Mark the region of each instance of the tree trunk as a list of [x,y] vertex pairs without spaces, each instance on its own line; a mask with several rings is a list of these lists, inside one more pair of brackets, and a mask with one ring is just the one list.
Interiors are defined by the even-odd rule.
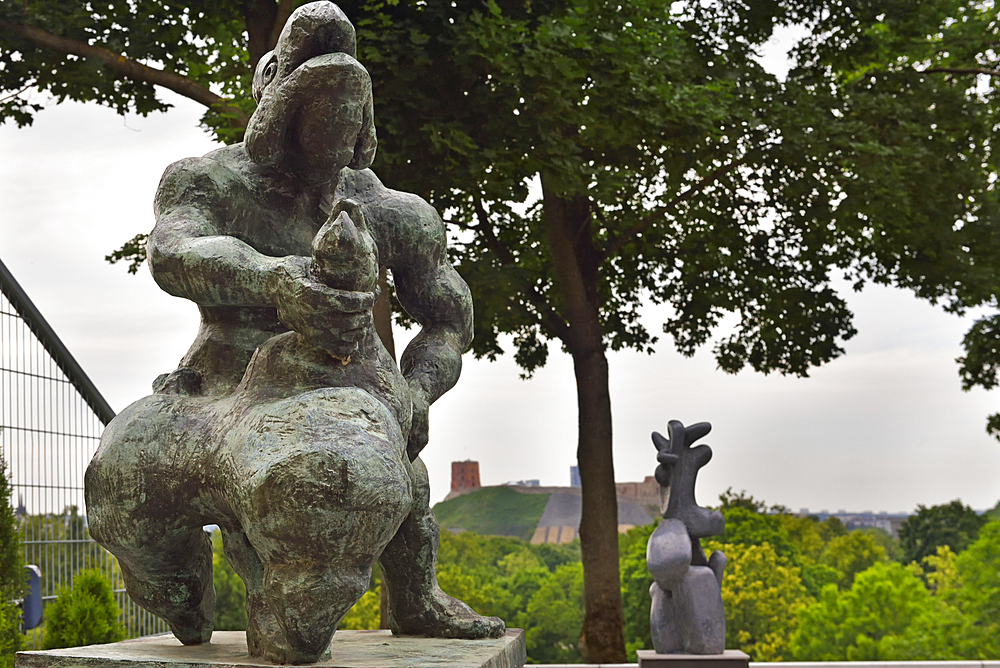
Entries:
[[243,5],[244,22],[247,28],[249,60],[251,71],[255,68],[260,58],[275,46],[270,37],[275,31],[275,25],[278,13],[278,7],[274,0],[244,0]]
[[543,203],[546,229],[569,330],[565,343],[573,358],[577,385],[579,438],[577,455],[582,488],[582,509],[580,533],[584,580],[585,618],[580,640],[584,661],[590,663],[624,663],[626,658],[623,635],[623,616],[620,584],[616,495],[612,453],[612,423],[607,359],[604,350],[597,291],[597,253],[592,244],[589,200],[586,196],[564,197],[553,191],[542,174]]

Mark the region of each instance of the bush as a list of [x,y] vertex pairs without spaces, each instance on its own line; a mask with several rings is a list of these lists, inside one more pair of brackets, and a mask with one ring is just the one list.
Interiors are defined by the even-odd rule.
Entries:
[[51,649],[116,642],[123,639],[125,635],[119,619],[119,609],[110,584],[102,572],[95,569],[78,572],[74,578],[72,588],[62,588],[58,594],[58,598],[46,607],[43,640],[43,649]]

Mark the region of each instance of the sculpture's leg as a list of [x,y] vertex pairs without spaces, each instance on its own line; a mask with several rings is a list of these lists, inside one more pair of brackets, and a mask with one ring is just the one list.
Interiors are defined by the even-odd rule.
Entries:
[[231,437],[239,440],[241,472],[231,500],[237,511],[248,544],[237,548],[242,570],[251,574],[247,589],[262,596],[251,604],[251,626],[247,633],[251,654],[278,663],[312,663],[327,655],[334,631],[344,615],[367,590],[373,565],[412,504],[410,473],[402,435],[387,409],[365,392],[351,388],[332,388],[310,392],[251,411]]
[[664,590],[654,581],[649,588],[652,601],[650,617],[651,636],[655,651],[660,654],[668,654],[682,652],[684,648],[678,616],[678,609],[673,590]]
[[264,592],[264,567],[259,557],[243,531],[222,528],[224,549],[228,561],[246,585],[246,605],[248,620],[246,635],[249,654],[254,657],[265,656],[288,656],[293,653],[276,616],[267,601]]
[[211,540],[207,533],[200,527],[164,536],[155,543],[146,543],[138,549],[120,544],[114,547],[104,544],[119,560],[127,590],[131,598],[144,608],[166,620],[173,634],[185,645],[209,642],[213,631],[215,596],[212,575],[212,557]]
[[724,607],[716,574],[710,567],[693,566],[674,591],[676,609],[679,613],[680,619],[678,624],[684,643],[683,651],[692,654],[722,654],[725,649],[726,624]]
[[110,424],[102,437],[101,444],[86,473],[85,485],[90,535],[118,558],[129,595],[146,609],[165,619],[178,639],[186,645],[207,642],[212,634],[215,598],[212,576],[212,554],[210,538],[202,529],[205,519],[199,515],[201,482],[189,473],[207,467],[198,455],[206,448],[187,430],[187,425],[196,422],[177,398],[153,396],[131,405]]
[[418,457],[413,463],[414,485],[414,501],[412,510],[385,549],[380,559],[383,577],[383,582],[387,584],[389,601],[389,626],[394,634],[408,634],[450,638],[493,638],[502,636],[505,630],[504,622],[498,618],[480,616],[464,603],[445,594],[438,585],[436,574],[436,561],[439,538],[439,526],[429,507],[429,486],[426,468]]

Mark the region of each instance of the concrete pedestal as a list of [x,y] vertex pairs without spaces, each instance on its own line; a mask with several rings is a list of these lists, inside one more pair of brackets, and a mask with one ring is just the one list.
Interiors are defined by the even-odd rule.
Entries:
[[[477,640],[436,639],[417,637],[393,637],[388,630],[360,631],[337,631],[331,646],[331,659],[311,665],[327,668],[522,668],[526,658],[524,631],[510,628],[504,638]],[[271,667],[275,664],[249,657],[244,632],[214,632],[211,643],[186,647],[169,634],[124,641],[111,644],[53,650],[18,652],[14,668],[216,668]]]
[[722,654],[703,655],[683,654],[659,654],[652,650],[638,650],[638,668],[749,668],[749,656],[744,652],[737,650],[727,650]]

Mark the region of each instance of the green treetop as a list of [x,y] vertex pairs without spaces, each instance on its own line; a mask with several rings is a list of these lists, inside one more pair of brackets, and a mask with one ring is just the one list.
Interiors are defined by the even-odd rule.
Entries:
[[960,552],[977,539],[980,528],[986,523],[986,518],[979,515],[969,507],[964,505],[958,499],[946,504],[928,507],[918,505],[916,514],[912,515],[904,521],[899,530],[904,563],[921,562],[924,558],[935,554],[939,546],[948,546],[955,552]]

